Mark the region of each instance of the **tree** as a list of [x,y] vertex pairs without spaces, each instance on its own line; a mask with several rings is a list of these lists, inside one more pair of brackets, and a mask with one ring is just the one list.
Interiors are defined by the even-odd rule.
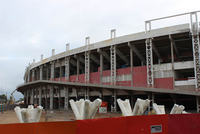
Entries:
[[5,94],[1,94],[3,95],[0,95],[0,103],[6,103],[7,101],[7,96]]

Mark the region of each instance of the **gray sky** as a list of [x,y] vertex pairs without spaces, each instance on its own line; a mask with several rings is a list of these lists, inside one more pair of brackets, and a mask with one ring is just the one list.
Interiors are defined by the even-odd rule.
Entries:
[[[144,30],[144,21],[149,19],[191,11],[200,10],[200,0],[0,0],[0,94],[8,92],[9,93],[16,88],[16,86],[23,83],[23,78],[25,67],[34,59],[39,60],[42,53],[45,57],[49,57],[51,54],[51,48],[56,48],[56,54],[65,50],[65,44],[69,42],[70,44],[70,49],[79,47],[83,45],[86,36],[91,36],[91,42],[97,42],[109,38],[110,34],[110,29],[117,28],[117,36],[133,33]],[[187,23],[187,18],[183,17],[177,21],[171,20],[161,21],[159,24],[155,23],[154,25],[162,27],[167,24]],[[20,94],[15,94],[18,99]],[[1,90],[6,89],[8,90]]]

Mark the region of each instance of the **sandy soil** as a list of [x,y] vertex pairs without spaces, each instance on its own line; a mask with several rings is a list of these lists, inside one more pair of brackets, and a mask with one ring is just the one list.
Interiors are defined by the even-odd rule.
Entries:
[[[75,118],[72,112],[70,111],[68,112],[64,111],[60,110],[62,111],[46,111],[48,112],[43,111],[40,122],[44,122],[59,121],[64,121],[75,120]],[[2,113],[0,113],[0,124],[6,124],[15,123],[19,123],[19,122],[15,113],[14,110],[12,111],[6,111]],[[120,113],[109,113],[103,114],[97,113],[95,117],[96,118],[104,118],[117,117],[121,116]]]

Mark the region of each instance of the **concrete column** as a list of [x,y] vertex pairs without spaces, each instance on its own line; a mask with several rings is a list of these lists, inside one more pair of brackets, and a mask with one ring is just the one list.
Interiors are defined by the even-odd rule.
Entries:
[[68,82],[69,81],[70,67],[70,57],[66,57],[65,60],[65,78]]
[[35,81],[35,71],[36,70],[32,69],[32,81]]
[[39,88],[39,104],[41,107],[42,103],[42,88]]
[[53,88],[54,87],[50,86],[50,90],[49,94],[50,98],[50,110],[53,110],[53,99],[54,95],[53,92]]
[[27,106],[28,104],[29,100],[28,102],[29,96],[29,90],[27,88],[26,93],[26,102],[25,102]]
[[79,56],[77,54],[77,76],[76,81],[79,81],[79,78],[78,77],[80,73],[79,70],[80,72],[80,65]]
[[49,79],[54,80],[54,72],[55,66],[55,62],[51,62],[51,78]]
[[64,95],[65,99],[64,102],[64,106],[65,110],[68,110],[69,108],[69,91],[68,87],[64,87]]
[[61,81],[62,75],[62,65],[60,60],[59,74],[59,81]]
[[39,67],[40,71],[40,80],[44,79],[43,78],[43,66],[41,66]]
[[27,82],[30,82],[30,70],[28,70],[28,75]]
[[199,113],[200,111],[199,98],[199,96],[196,96],[196,103],[197,113]]
[[172,66],[173,80],[173,85],[175,85],[175,78],[174,65],[174,41],[171,35],[169,35],[170,42],[171,52],[171,60]]
[[58,90],[58,105],[60,111],[61,105],[61,98],[60,87],[56,90]]
[[34,98],[34,91],[33,90],[35,89],[31,89],[31,90],[30,103],[31,104],[35,103],[33,102]]
[[111,106],[111,112],[117,112],[117,91],[115,90],[113,90],[112,95],[113,104]]
[[104,83],[103,82],[103,71],[104,67],[103,60],[103,55],[104,54],[100,53],[100,84]]
[[45,94],[45,109],[49,108],[48,107],[48,103],[47,98],[48,100],[47,94],[49,89],[47,87],[45,90],[44,88]]
[[[133,86],[133,51],[131,46],[130,49],[130,60],[131,74],[131,86]],[[130,43],[128,42],[129,47],[130,45]]]
[[154,98],[155,98],[154,93],[149,93],[148,95],[148,99],[152,102],[150,102],[150,106],[148,107],[148,111],[149,113],[152,108],[153,108]]
[[86,88],[85,91],[85,99],[89,99],[89,88]]

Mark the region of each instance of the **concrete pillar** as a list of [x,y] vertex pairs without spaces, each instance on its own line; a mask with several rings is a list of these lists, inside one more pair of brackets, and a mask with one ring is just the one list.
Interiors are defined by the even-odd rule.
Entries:
[[29,101],[28,98],[29,100],[29,90],[27,88],[26,93],[26,103],[25,101],[26,105],[28,105]]
[[50,98],[50,110],[53,110],[53,99],[54,95],[53,92],[53,88],[54,87],[50,86],[50,90],[49,94]]
[[47,87],[45,90],[44,88],[45,94],[45,109],[49,108],[48,107],[48,100],[47,102],[48,97],[47,94],[49,89]]
[[68,82],[69,81],[70,67],[70,57],[66,57],[65,60],[65,78]]
[[103,55],[104,54],[100,53],[100,84],[104,83],[103,82],[103,71],[104,67],[103,62]]
[[60,70],[59,74],[60,72],[59,79],[61,82],[62,78],[62,69],[61,60],[60,63]]
[[174,64],[174,41],[171,35],[169,35],[170,42],[171,54],[171,60],[172,66],[173,80],[173,85],[175,85],[175,77]]
[[51,62],[51,78],[49,79],[54,80],[54,74],[55,62]]
[[39,67],[40,73],[40,80],[44,79],[43,78],[43,66],[41,66]]
[[32,81],[35,81],[35,71],[36,70],[32,69]]
[[58,107],[60,111],[61,105],[61,99],[60,86],[58,90],[57,88],[58,92]]
[[77,76],[76,81],[79,81],[79,78],[78,77],[80,73],[79,70],[80,72],[80,65],[79,56],[77,54]]
[[85,99],[89,99],[89,88],[86,88],[85,91]]
[[33,102],[34,98],[34,89],[31,89],[31,90],[30,103],[31,104],[35,103]]
[[50,80],[48,79],[49,73],[49,69],[47,64],[46,67],[46,80]]
[[39,104],[41,107],[42,103],[42,88],[39,88]]
[[148,107],[148,111],[149,113],[152,108],[153,108],[154,98],[155,98],[154,93],[149,93],[148,95],[148,99],[152,102],[150,102],[150,106]]
[[197,113],[199,113],[200,111],[199,98],[199,96],[196,96],[196,103]]
[[68,110],[69,108],[69,91],[68,87],[64,87],[64,95],[65,99],[64,102],[64,106],[65,110]]
[[28,70],[28,75],[27,82],[30,82],[30,70]]
[[[131,86],[133,86],[133,51],[131,46],[130,49],[130,61],[131,73],[130,71],[131,75]],[[129,47],[130,45],[130,43],[128,42]]]
[[111,112],[117,112],[117,91],[115,90],[112,91],[112,96],[113,104],[111,106]]

